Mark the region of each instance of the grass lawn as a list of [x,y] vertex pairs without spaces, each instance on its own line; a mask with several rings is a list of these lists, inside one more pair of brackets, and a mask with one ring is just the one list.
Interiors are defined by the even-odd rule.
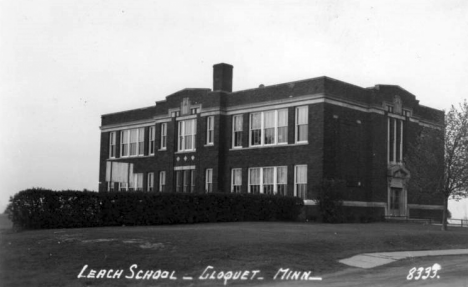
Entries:
[[[311,276],[319,276],[347,268],[336,261],[359,253],[372,252],[435,249],[468,248],[468,228],[452,228],[447,232],[441,232],[439,226],[383,223],[367,224],[326,224],[259,222],[246,222],[142,227],[122,227],[46,230],[15,232],[9,229],[1,229],[0,234],[0,286],[9,286],[177,286],[223,286],[223,280],[198,280],[207,266],[213,266],[215,271],[250,271],[249,277],[253,275],[252,271],[261,270],[255,277],[264,277],[263,283],[268,283],[280,268],[288,268],[299,271],[311,271]],[[176,280],[163,279],[155,280],[140,280],[124,278],[131,275],[130,268],[133,264],[139,265],[134,271],[166,270],[175,273]],[[89,275],[91,269],[96,270],[95,277],[101,269],[125,270],[119,279],[107,279],[77,278],[85,265],[89,266],[81,276]],[[259,284],[258,280],[228,281],[228,285],[251,284]],[[181,280],[185,276],[192,276],[194,281]]]

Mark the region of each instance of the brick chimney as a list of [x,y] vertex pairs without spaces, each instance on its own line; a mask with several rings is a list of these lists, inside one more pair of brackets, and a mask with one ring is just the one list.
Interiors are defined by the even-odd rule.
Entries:
[[213,66],[213,91],[222,91],[231,93],[232,91],[233,66],[228,64],[222,63],[220,63]]

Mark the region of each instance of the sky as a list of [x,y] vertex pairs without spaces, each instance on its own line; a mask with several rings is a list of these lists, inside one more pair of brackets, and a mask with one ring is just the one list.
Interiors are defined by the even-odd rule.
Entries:
[[[0,212],[7,206],[9,197],[22,190],[33,187],[53,189],[98,190],[100,123],[102,114],[150,106],[176,91],[186,88],[212,88],[212,65],[223,62],[234,66],[233,90],[240,90],[322,76],[327,76],[363,87],[370,87],[379,84],[396,84],[413,93],[423,105],[446,110],[468,98],[468,1],[309,1],[254,1],[199,1],[48,0],[37,1],[17,0],[0,0],[0,177],[2,184],[0,191]],[[465,203],[459,216],[467,216]]]

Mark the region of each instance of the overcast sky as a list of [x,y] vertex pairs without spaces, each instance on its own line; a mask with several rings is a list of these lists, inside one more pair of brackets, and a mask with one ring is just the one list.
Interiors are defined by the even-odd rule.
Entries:
[[316,77],[324,75],[363,87],[385,84],[396,84],[416,95],[422,105],[445,110],[468,97],[468,1],[193,1],[131,1],[108,0],[50,1],[0,0],[0,172],[1,176],[0,211],[4,209],[10,196],[21,190],[32,187],[59,189],[98,190],[100,118],[102,114],[149,106],[182,88],[212,88],[212,64],[223,62],[234,65],[233,89],[238,90]]

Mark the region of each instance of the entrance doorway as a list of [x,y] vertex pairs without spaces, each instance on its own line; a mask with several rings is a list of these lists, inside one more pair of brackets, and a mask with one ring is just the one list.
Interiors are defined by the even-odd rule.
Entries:
[[389,212],[391,216],[405,216],[404,199],[401,192],[404,191],[400,188],[394,188],[392,187],[390,191],[390,205]]

